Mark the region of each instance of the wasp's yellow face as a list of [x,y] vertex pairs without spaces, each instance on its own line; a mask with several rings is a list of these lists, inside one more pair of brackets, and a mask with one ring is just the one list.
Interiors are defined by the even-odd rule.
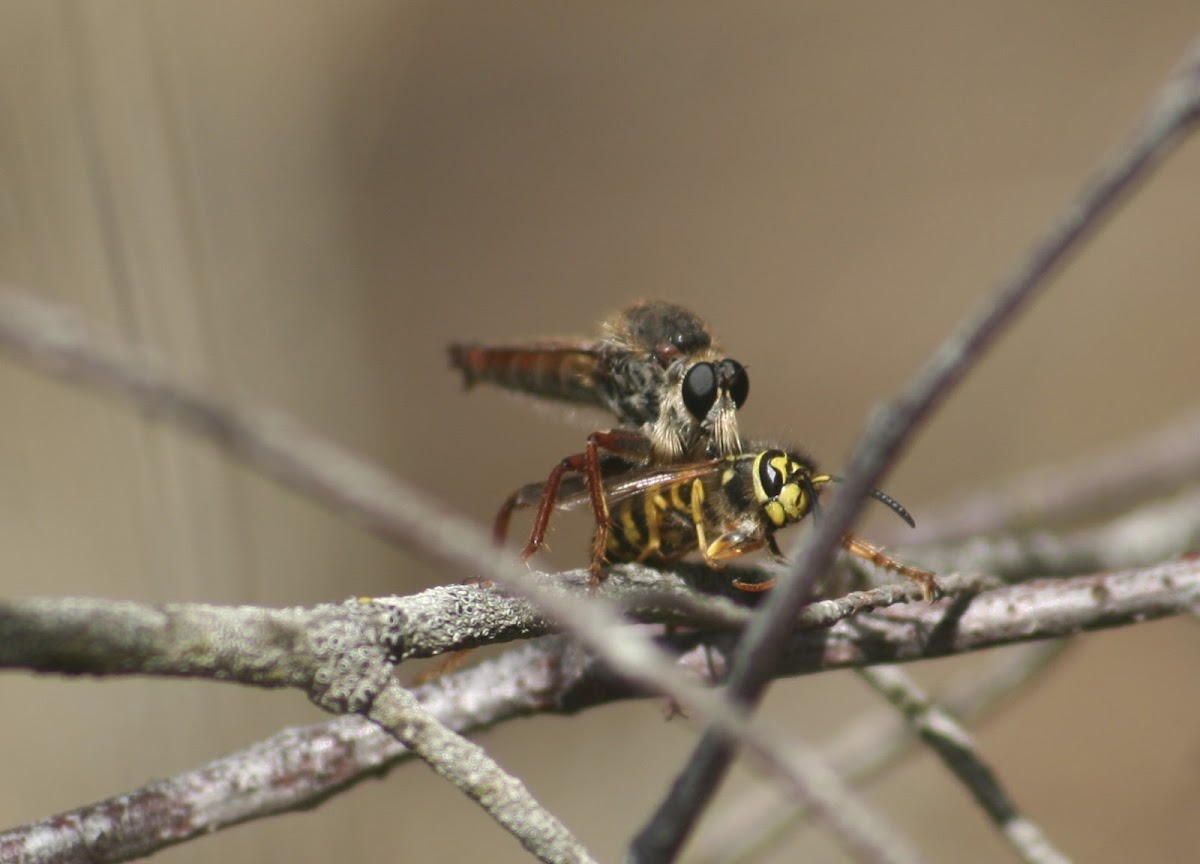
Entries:
[[781,450],[767,450],[757,455],[752,474],[756,499],[770,522],[776,528],[798,521],[806,516],[812,505],[809,492],[812,486],[812,480],[808,466],[794,460]]

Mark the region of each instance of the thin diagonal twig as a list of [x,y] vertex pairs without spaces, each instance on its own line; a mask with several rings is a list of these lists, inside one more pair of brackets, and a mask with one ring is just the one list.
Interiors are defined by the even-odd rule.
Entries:
[[995,824],[1014,851],[1028,864],[1067,864],[1068,859],[1053,846],[1037,824],[1019,811],[979,752],[972,737],[953,716],[933,702],[907,673],[888,665],[859,670],[858,675],[901,711],[923,739],[968,789]]
[[1137,509],[1098,525],[1063,534],[1037,531],[1024,535],[1006,535],[974,538],[956,546],[921,549],[919,554],[922,565],[934,569],[951,567],[988,573],[1005,582],[1013,582],[1044,575],[1073,575],[1101,570],[1146,565],[1184,554],[1200,546],[1200,488],[1191,487],[1170,498],[1145,504]]
[[[1179,71],[1167,82],[1130,143],[1108,162],[1009,277],[946,339],[897,399],[877,412],[852,456],[844,482],[820,524],[796,556],[791,578],[782,580],[749,630],[738,652],[727,689],[731,701],[752,707],[761,699],[795,613],[810,597],[815,580],[829,567],[837,543],[849,531],[862,504],[916,430],[1018,314],[1043,289],[1052,275],[1122,199],[1184,136],[1196,118],[1200,99],[1200,42],[1191,45]],[[631,842],[629,859],[638,864],[655,864],[674,860],[704,807],[715,793],[734,756],[734,746],[728,737],[715,729],[704,736],[661,805]]]
[[[759,860],[810,820],[811,810],[780,800],[773,790],[760,787],[741,797],[723,812],[718,824],[707,826],[698,840],[705,852],[702,860],[710,864],[746,864]],[[1017,647],[993,655],[987,665],[958,674],[936,697],[946,710],[965,721],[975,719],[1048,670],[1068,643],[1065,639]],[[840,772],[857,783],[877,776],[916,749],[911,727],[898,718],[895,711],[875,709],[851,722],[823,749]]]
[[501,770],[482,748],[450,730],[426,711],[413,695],[393,681],[375,698],[367,716],[428,763],[436,772],[474,800],[542,862],[590,864],[593,860],[563,825],[535,800],[521,781]]
[[[1033,469],[999,487],[962,496],[944,505],[924,512],[915,532],[891,533],[890,542],[917,545],[947,543],[1022,526],[1045,526],[1054,520],[1067,520],[1095,511],[1097,507],[1120,508],[1173,488],[1200,475],[1200,411],[1192,410],[1143,436],[1065,464],[1055,464]],[[884,529],[885,542],[890,529]]]

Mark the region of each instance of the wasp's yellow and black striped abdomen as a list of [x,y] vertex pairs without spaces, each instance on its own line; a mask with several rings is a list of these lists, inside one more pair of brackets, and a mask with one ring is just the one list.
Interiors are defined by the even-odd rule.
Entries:
[[703,482],[696,480],[675,483],[620,501],[610,512],[610,527],[606,552],[609,561],[673,562],[698,549],[693,500],[698,495],[696,503],[703,513],[704,497]]

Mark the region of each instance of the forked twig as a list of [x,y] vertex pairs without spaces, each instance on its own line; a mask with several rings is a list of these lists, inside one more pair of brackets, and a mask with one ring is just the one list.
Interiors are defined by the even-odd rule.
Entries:
[[[894,401],[877,411],[850,460],[845,481],[816,530],[796,555],[791,578],[783,580],[749,629],[737,654],[727,689],[731,702],[751,707],[760,700],[770,680],[770,671],[783,649],[790,621],[809,598],[816,579],[829,565],[837,542],[851,529],[859,509],[916,430],[1018,314],[1045,287],[1051,275],[1115,207],[1122,195],[1132,189],[1188,133],[1200,107],[1200,42],[1191,44],[1182,65],[1158,94],[1148,114],[1130,142],[1105,165],[997,290],[958,326]],[[660,806],[631,843],[629,859],[638,864],[657,864],[675,859],[700,814],[715,793],[736,752],[728,736],[715,729],[704,736]]]
[[359,713],[381,726],[482,807],[542,862],[592,862],[579,841],[529,793],[522,782],[503,771],[481,748],[461,738],[427,713],[393,678],[396,622],[386,606],[353,600],[343,604],[284,610],[178,604],[164,606],[91,600],[26,600],[0,605],[0,666],[97,675],[146,674],[208,678],[266,687],[293,687],[305,691],[314,702],[335,713]]

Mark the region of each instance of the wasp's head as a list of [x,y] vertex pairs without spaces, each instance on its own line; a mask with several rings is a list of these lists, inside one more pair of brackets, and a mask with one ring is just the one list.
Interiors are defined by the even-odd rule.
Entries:
[[773,529],[800,521],[811,511],[816,502],[817,486],[830,480],[827,476],[814,477],[814,469],[811,464],[793,454],[776,449],[769,449],[756,454],[752,462],[751,475],[755,500]]

